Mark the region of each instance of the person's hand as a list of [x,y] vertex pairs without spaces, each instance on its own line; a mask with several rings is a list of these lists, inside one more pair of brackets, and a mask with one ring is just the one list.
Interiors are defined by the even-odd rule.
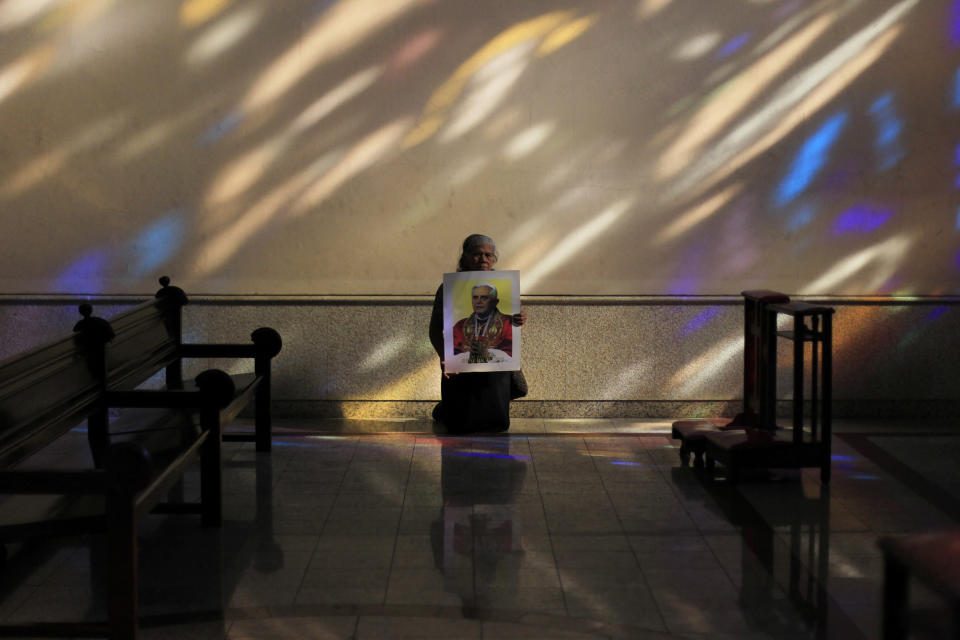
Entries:
[[448,379],[452,376],[454,376],[458,374],[458,372],[447,372],[445,368],[445,361],[441,361],[441,371],[443,376]]
[[522,310],[518,313],[516,313],[511,316],[511,321],[514,326],[518,326],[522,327],[525,323],[527,319],[526,311]]

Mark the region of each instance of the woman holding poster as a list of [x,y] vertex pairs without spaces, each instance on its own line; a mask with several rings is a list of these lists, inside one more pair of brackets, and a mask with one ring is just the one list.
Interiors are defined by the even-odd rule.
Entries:
[[[450,433],[503,432],[509,428],[509,404],[512,399],[526,394],[526,385],[519,368],[519,354],[514,351],[514,328],[522,327],[527,316],[522,310],[515,313],[504,312],[500,307],[519,309],[519,293],[514,306],[496,283],[482,279],[483,274],[459,273],[464,272],[493,272],[498,258],[494,241],[488,236],[473,233],[464,240],[456,274],[447,274],[444,285],[437,290],[430,325],[430,339],[441,361],[441,402],[433,409],[433,417],[444,425]],[[455,324],[451,319],[456,307],[452,299],[445,299],[444,290],[454,291],[456,285],[461,285],[467,306]],[[449,337],[445,345],[444,334]]]

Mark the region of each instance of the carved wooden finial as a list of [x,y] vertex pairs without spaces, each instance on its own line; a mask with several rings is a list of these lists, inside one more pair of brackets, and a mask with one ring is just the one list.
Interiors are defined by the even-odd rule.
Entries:
[[112,340],[116,336],[108,320],[92,315],[93,311],[92,305],[88,303],[82,303],[78,309],[83,318],[74,325],[73,332],[81,334],[80,339],[90,344],[104,344]]
[[202,372],[195,377],[195,383],[200,391],[219,408],[224,408],[233,400],[235,392],[235,385],[230,375],[219,369],[209,369]]
[[155,298],[163,298],[176,304],[181,306],[187,304],[188,300],[183,290],[178,287],[170,285],[171,280],[169,276],[164,275],[159,278],[159,282],[162,288],[155,294]]
[[262,327],[257,329],[251,334],[251,338],[259,351],[270,357],[274,357],[282,350],[282,340],[280,334],[274,329],[267,327]]

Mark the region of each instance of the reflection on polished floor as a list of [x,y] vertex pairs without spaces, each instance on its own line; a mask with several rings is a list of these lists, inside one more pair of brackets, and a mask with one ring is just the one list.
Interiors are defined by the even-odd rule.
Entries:
[[[249,443],[225,443],[225,522],[221,529],[204,529],[188,515],[152,515],[141,529],[141,601],[144,637],[149,638],[803,638],[878,638],[882,569],[877,536],[953,526],[960,515],[960,431],[930,425],[853,423],[836,427],[833,485],[824,491],[816,470],[772,472],[746,477],[736,488],[681,464],[666,420],[516,420],[508,436],[453,437],[432,433],[433,423],[421,421],[302,421],[279,425],[272,454],[256,454]],[[5,623],[103,618],[100,539],[95,536],[14,547],[2,580],[0,615]],[[915,590],[920,630],[936,638],[950,619],[934,595]],[[194,477],[183,489],[188,495],[196,490]]]

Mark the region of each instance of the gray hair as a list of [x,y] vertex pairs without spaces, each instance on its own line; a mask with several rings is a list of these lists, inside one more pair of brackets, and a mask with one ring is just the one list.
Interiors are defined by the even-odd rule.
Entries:
[[489,236],[481,234],[470,234],[463,242],[460,257],[457,264],[457,271],[464,270],[462,263],[463,258],[465,254],[475,249],[484,245],[489,245],[493,250],[495,257],[499,258],[495,241]]
[[499,296],[497,288],[493,284],[485,281],[474,284],[472,288],[471,293],[476,289],[482,287],[488,287],[491,291],[491,296],[499,301]]

